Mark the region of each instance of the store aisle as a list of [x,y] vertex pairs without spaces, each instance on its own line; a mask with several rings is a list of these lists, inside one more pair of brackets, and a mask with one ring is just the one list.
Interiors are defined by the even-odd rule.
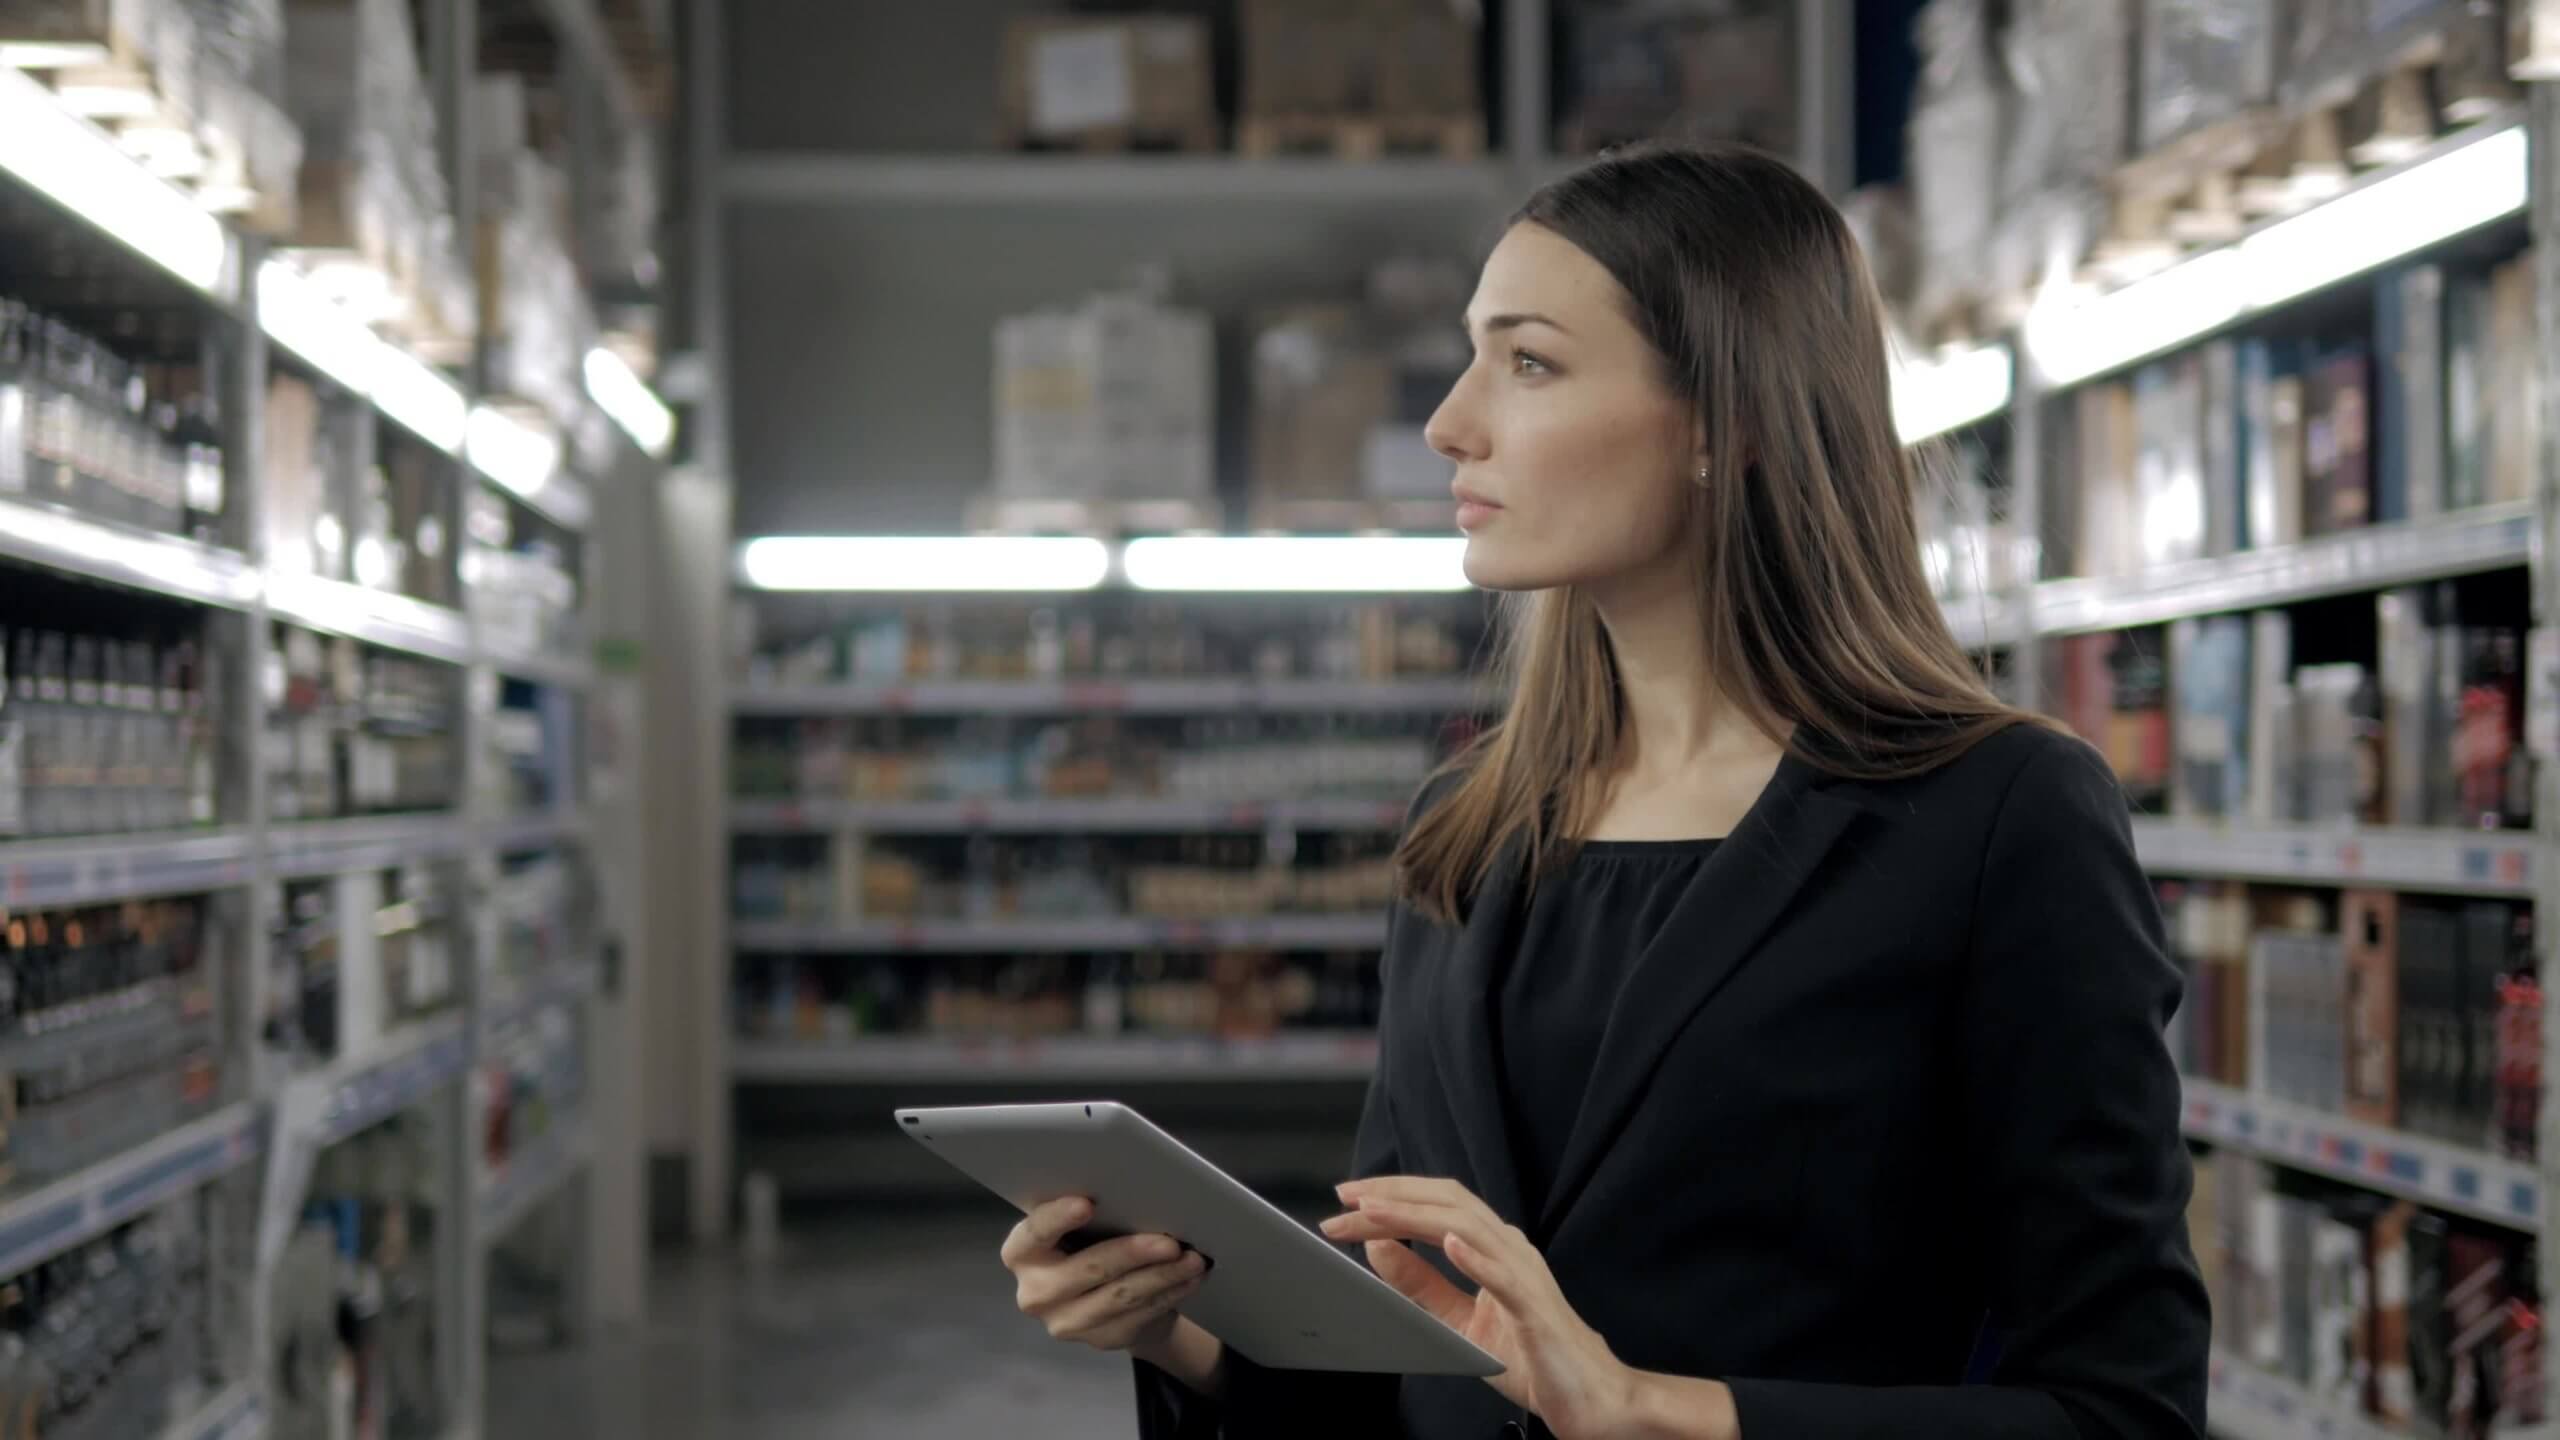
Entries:
[[685,1256],[662,1264],[653,1291],[652,1322],[643,1333],[606,1336],[572,1354],[492,1357],[487,1440],[550,1440],[566,1434],[612,1440],[863,1440],[867,1437],[977,1437],[1026,1434],[1081,1440],[1132,1434],[1126,1363],[1054,1343],[1010,1309],[1010,1282],[994,1255],[1011,1213],[991,1203],[936,1211],[865,1211],[797,1222],[787,1230],[781,1263],[755,1268],[726,1256]]

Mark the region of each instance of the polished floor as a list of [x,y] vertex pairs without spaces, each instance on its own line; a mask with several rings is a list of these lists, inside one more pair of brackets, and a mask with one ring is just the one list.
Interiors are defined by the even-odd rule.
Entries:
[[864,1437],[1126,1437],[1133,1433],[1127,1362],[1055,1342],[1010,1309],[1012,1283],[994,1256],[1012,1213],[989,1201],[986,1208],[862,1212],[786,1223],[780,1260],[760,1267],[706,1254],[671,1259],[653,1276],[651,1323],[640,1332],[600,1336],[574,1351],[492,1358],[486,1440],[556,1440],[567,1435],[621,1440],[860,1440]]

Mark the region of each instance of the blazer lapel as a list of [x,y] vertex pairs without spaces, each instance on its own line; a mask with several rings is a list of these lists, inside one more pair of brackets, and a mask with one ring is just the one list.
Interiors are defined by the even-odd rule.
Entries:
[[1499,858],[1471,905],[1444,965],[1438,966],[1438,991],[1432,1011],[1435,1058],[1478,1196],[1510,1223],[1522,1223],[1524,1206],[1514,1158],[1495,1047],[1494,1006],[1500,975],[1518,934],[1524,868],[1515,850]]
[[1818,773],[1789,753],[1758,801],[1710,859],[1631,969],[1612,1007],[1553,1186],[1544,1202],[1537,1234],[1549,1234],[1585,1186],[1642,1098],[1664,1053],[1698,1010],[1734,975],[1863,807],[1822,787]]

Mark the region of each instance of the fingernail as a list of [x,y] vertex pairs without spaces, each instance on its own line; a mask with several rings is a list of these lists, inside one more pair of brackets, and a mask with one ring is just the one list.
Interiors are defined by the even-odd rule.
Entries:
[[1208,1266],[1207,1258],[1202,1253],[1194,1251],[1188,1256],[1184,1262],[1189,1270],[1195,1274],[1204,1274]]
[[1169,1258],[1180,1252],[1181,1245],[1170,1237],[1159,1236],[1152,1238],[1147,1244],[1146,1249],[1148,1256],[1160,1258]]

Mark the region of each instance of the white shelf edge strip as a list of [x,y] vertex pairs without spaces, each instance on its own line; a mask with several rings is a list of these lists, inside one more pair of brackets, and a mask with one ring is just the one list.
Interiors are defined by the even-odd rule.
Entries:
[[327,1092],[315,1133],[323,1145],[334,1144],[412,1106],[462,1075],[468,1064],[469,1046],[462,1015],[446,1015],[411,1027],[390,1037],[379,1052],[341,1061],[321,1073],[288,1083],[317,1085]]
[[233,609],[254,605],[262,590],[262,579],[237,552],[97,521],[30,502],[0,496],[0,555],[69,571],[132,588]]
[[1221,830],[1242,833],[1277,824],[1306,828],[1391,828],[1402,823],[1407,803],[1396,800],[1342,799],[1223,801],[1138,797],[1113,799],[873,802],[732,801],[732,829],[742,833],[799,833],[838,830],[931,833],[1083,831]]
[[732,694],[732,711],[737,714],[774,716],[909,713],[1154,713],[1347,710],[1372,713],[1448,709],[1477,710],[1495,698],[1489,686],[1474,677],[1366,680],[1140,679],[1105,678],[1044,681],[926,681],[883,683],[859,682],[741,688]]
[[0,842],[0,905],[23,908],[74,905],[158,895],[198,893],[233,888],[250,882],[255,846],[246,827],[220,830]]
[[295,878],[390,866],[404,861],[445,857],[462,853],[474,843],[475,829],[466,819],[449,811],[412,816],[275,822],[269,827],[268,844],[272,862],[281,878]]
[[174,1195],[193,1189],[245,1162],[260,1149],[260,1112],[254,1104],[239,1101],[0,1206],[0,1275],[14,1275],[106,1231]]
[[2068,385],[2179,346],[2249,316],[2523,210],[2529,165],[2525,127],[2521,122],[2457,136],[2437,153],[2366,182],[2333,199],[2107,294],[2091,296],[2055,289],[2039,299],[2021,327],[2026,354],[2048,386]]
[[102,130],[68,111],[38,81],[16,70],[0,66],[0,167],[195,289],[227,302],[234,283],[236,251],[223,225],[176,188],[149,174]]
[[2522,897],[2532,895],[2539,843],[2531,831],[2496,832],[2398,827],[2250,826],[2139,817],[2132,822],[2138,854],[2146,870],[2203,876],[2258,877],[2315,884]]
[[1089,919],[1028,919],[997,923],[884,921],[834,927],[762,922],[732,922],[734,947],[754,951],[791,950],[857,952],[1016,950],[1045,953],[1093,949],[1303,946],[1316,949],[1373,946],[1383,941],[1386,921],[1383,912],[1358,912],[1343,914],[1315,913],[1215,919],[1160,919],[1109,917]]
[[265,1431],[264,1401],[253,1385],[241,1382],[218,1393],[187,1416],[172,1422],[162,1433],[161,1440],[251,1440]]
[[2267,1373],[2217,1348],[2212,1355],[2207,1402],[2208,1429],[2223,1440],[2411,1440],[2408,1432],[2391,1428],[2345,1404],[2322,1400],[2289,1380]]
[[1372,1034],[1322,1033],[1227,1041],[1214,1037],[1150,1036],[1110,1040],[1093,1037],[857,1037],[846,1042],[742,1041],[732,1045],[731,1071],[740,1078],[765,1081],[974,1080],[1161,1078],[1186,1080],[1365,1077],[1375,1068],[1376,1040]]
[[269,606],[278,618],[360,641],[454,663],[467,663],[473,656],[468,622],[461,612],[367,586],[310,575],[278,573],[268,579]]
[[2288,1168],[2302,1169],[2519,1230],[2537,1231],[2540,1224],[2540,1178],[2530,1164],[2313,1110],[2207,1081],[2183,1079],[2182,1124],[2189,1136],[2253,1154]]
[[2423,520],[2384,524],[2284,545],[2172,565],[2128,576],[2061,579],[2042,582],[2031,592],[2038,635],[2060,635],[2159,623],[2189,616],[2245,610],[2329,594],[2370,590],[2525,564],[2529,556],[2535,520],[2529,501],[2452,512]]
[[285,259],[272,258],[262,262],[255,277],[258,320],[268,337],[450,456],[463,453],[469,404],[462,389],[423,361],[383,339]]

